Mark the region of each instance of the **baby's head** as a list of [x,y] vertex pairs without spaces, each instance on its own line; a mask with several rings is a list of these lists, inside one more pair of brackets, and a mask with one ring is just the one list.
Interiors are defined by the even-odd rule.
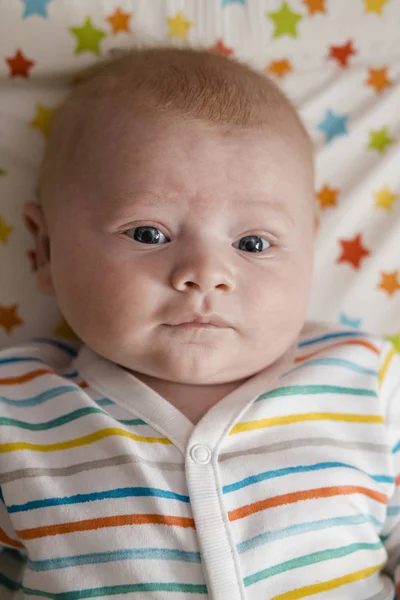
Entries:
[[[54,117],[39,183],[40,204],[25,205],[25,220],[35,237],[38,262],[36,276],[40,290],[55,295],[64,317],[81,340],[99,354],[128,369],[168,381],[192,384],[219,384],[249,377],[277,360],[295,340],[305,321],[311,281],[316,220],[312,144],[293,106],[269,79],[234,60],[204,51],[156,48],[134,51],[111,62],[76,87]],[[224,328],[191,328],[173,325],[198,315],[223,318],[229,325]]]

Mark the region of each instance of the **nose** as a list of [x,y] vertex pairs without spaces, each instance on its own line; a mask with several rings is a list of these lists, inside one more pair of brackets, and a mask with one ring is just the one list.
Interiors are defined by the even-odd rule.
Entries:
[[227,261],[225,256],[225,260],[214,251],[201,250],[197,252],[191,249],[190,252],[180,264],[173,272],[172,277],[172,284],[175,289],[179,291],[186,291],[191,290],[206,293],[216,290],[223,292],[231,292],[235,287],[232,270]]

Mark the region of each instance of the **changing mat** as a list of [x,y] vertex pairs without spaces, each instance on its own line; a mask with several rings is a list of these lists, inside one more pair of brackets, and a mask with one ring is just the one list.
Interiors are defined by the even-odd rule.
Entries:
[[321,227],[317,238],[314,276],[308,318],[338,322],[390,338],[400,352],[400,0],[84,0],[6,0],[0,6],[0,348],[34,337],[53,336],[75,337],[53,299],[38,292],[34,280],[35,258],[32,240],[21,215],[24,202],[35,200],[36,179],[52,116],[80,70],[124,48],[156,42],[168,42],[177,46],[198,45],[245,61],[272,77],[296,104],[315,143],[316,167],[316,198],[321,210]]

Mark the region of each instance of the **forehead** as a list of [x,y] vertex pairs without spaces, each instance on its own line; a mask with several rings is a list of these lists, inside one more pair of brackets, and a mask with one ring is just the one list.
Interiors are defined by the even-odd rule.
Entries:
[[292,181],[300,184],[300,179],[308,180],[310,176],[310,160],[304,151],[305,143],[288,131],[276,131],[265,128],[226,126],[186,120],[182,118],[137,117],[125,114],[117,115],[105,122],[93,119],[87,125],[80,144],[80,152],[76,153],[73,172],[85,175],[81,179],[107,194],[107,190],[139,188],[144,185],[161,186],[190,191],[191,186],[217,188],[222,185],[237,186],[242,189],[269,185],[289,186]]

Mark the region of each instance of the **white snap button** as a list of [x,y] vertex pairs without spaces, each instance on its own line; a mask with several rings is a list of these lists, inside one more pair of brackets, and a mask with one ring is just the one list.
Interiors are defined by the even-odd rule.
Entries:
[[195,463],[206,464],[210,461],[211,457],[211,452],[209,448],[205,446],[197,444],[192,447],[190,451],[190,454]]

